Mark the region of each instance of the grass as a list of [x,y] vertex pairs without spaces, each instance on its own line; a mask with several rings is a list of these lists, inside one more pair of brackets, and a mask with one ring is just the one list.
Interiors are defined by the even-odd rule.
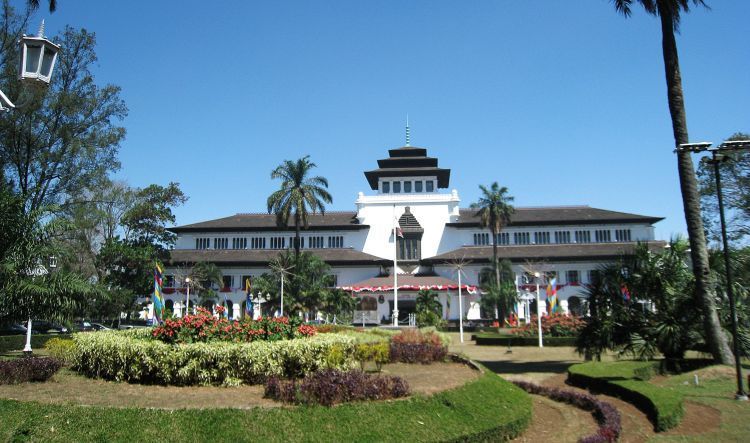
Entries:
[[683,398],[681,393],[670,386],[659,386],[642,379],[639,374],[648,372],[654,366],[654,362],[631,361],[618,361],[616,362],[591,362],[574,365],[568,369],[568,379],[572,384],[584,387],[591,387],[618,397],[630,402],[647,414],[657,432],[665,431],[678,425],[684,413]]
[[414,397],[406,400],[349,404],[331,408],[313,407],[238,410],[234,409],[184,410],[169,411],[134,408],[117,408],[53,405],[0,399],[0,441],[141,441],[158,439],[168,441],[403,441],[495,441],[516,436],[526,428],[531,418],[531,400],[527,394],[494,374],[487,372],[478,379],[459,388],[427,397]]
[[[711,431],[696,435],[685,436],[679,435],[656,435],[651,441],[680,441],[703,442],[747,441],[750,434],[750,403],[733,400],[736,387],[733,368],[725,366],[714,366],[667,378],[662,384],[678,393],[686,400],[717,409],[722,416],[719,425]],[[694,375],[698,375],[700,381],[698,386],[693,385]],[[744,373],[747,375],[747,366]]]

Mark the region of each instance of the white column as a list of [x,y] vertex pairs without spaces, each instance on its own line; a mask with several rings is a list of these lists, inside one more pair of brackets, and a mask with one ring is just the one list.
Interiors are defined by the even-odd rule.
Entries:
[[182,317],[182,304],[180,301],[176,301],[173,305],[174,315],[176,317]]
[[235,321],[240,319],[240,314],[241,302],[234,302],[232,307],[233,311],[232,313],[232,317]]

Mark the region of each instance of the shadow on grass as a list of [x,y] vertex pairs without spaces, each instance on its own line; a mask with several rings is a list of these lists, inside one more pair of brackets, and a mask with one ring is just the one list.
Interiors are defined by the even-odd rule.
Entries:
[[523,361],[506,360],[500,361],[480,361],[480,363],[496,373],[510,374],[537,373],[565,373],[570,365],[577,363],[568,361],[531,361],[533,362]]

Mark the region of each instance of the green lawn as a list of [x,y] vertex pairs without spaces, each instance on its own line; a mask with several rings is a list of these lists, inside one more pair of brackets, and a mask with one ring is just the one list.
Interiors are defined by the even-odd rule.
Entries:
[[[677,376],[670,377],[664,382],[665,386],[679,393],[685,400],[703,404],[717,409],[721,414],[720,424],[718,428],[709,432],[689,436],[667,435],[656,435],[652,441],[679,441],[702,442],[733,442],[750,441],[750,402],[740,402],[733,399],[733,395],[736,391],[736,382],[732,371],[728,367],[710,367]],[[699,376],[699,385],[695,386],[693,382],[695,373]],[[747,376],[747,368],[745,368],[745,376]]]
[[167,411],[163,410],[105,408],[78,406],[60,406],[0,399],[0,441],[145,441],[152,440],[175,441],[470,441],[495,441],[517,435],[525,429],[531,418],[531,400],[527,394],[494,374],[488,372],[480,378],[457,389],[440,393],[430,397],[416,397],[407,400],[350,404],[331,408],[313,407],[238,410],[228,409]]

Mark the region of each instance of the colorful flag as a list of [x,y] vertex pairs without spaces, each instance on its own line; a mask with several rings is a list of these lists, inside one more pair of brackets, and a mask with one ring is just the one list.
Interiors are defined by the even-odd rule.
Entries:
[[253,307],[251,289],[251,278],[246,276],[245,281],[246,303],[245,314],[252,318],[253,314]]
[[623,283],[621,286],[621,292],[623,299],[625,302],[629,302],[631,298],[629,290],[626,285],[626,284]]
[[162,293],[162,270],[157,262],[156,262],[154,273],[154,294],[153,299],[154,313],[155,321],[159,323],[163,322],[164,316],[164,301]]
[[555,313],[559,311],[560,307],[558,303],[557,297],[556,278],[552,278],[548,283],[548,286],[546,290],[547,296],[547,300],[549,304],[549,313]]

